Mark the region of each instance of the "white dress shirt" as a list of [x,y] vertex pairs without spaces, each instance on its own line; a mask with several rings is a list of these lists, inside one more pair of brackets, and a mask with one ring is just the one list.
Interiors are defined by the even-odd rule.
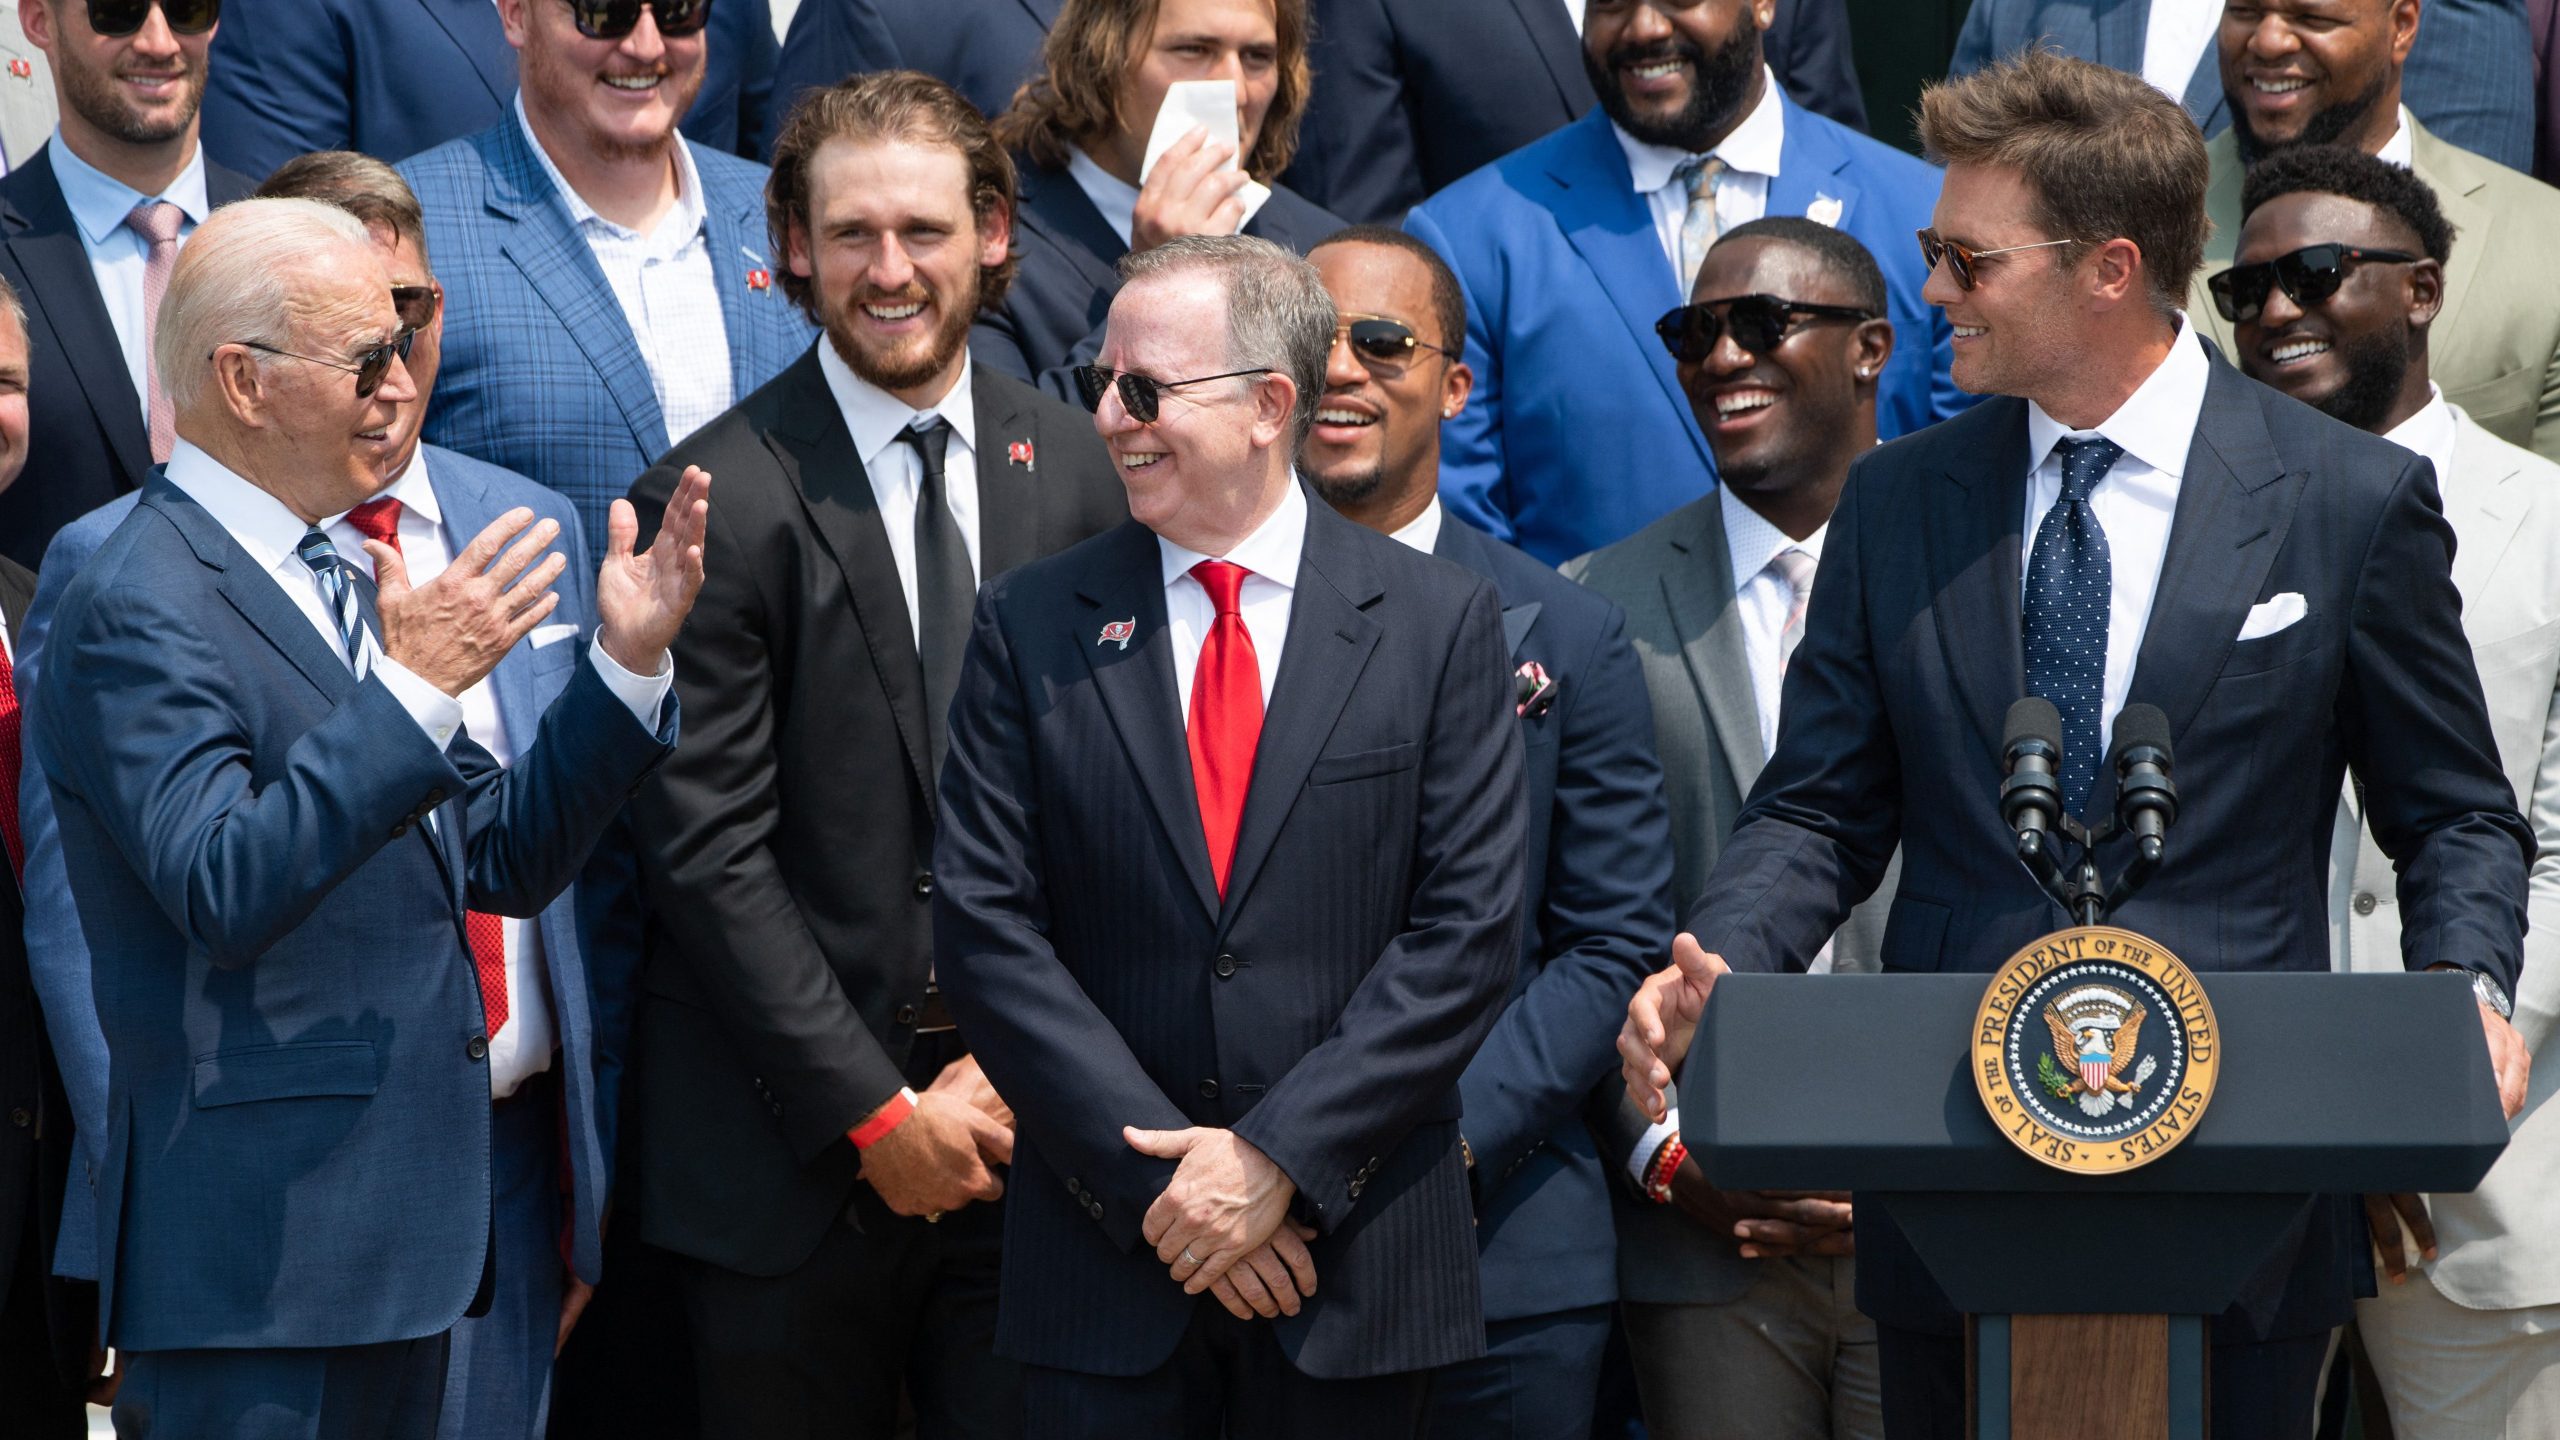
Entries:
[[2429,460],[2435,469],[2440,492],[2453,471],[2459,430],[2456,414],[2438,386],[2430,382],[2428,403],[2382,437]]
[[1291,475],[1279,506],[1261,525],[1223,556],[1211,557],[1158,537],[1169,625],[1173,631],[1178,707],[1186,726],[1198,657],[1217,614],[1211,597],[1189,570],[1203,560],[1220,557],[1249,571],[1239,591],[1239,608],[1255,649],[1264,706],[1270,703],[1288,630],[1309,510],[1297,478]]
[[2111,581],[2100,735],[2110,734],[2128,690],[2153,604],[2189,451],[2194,442],[2211,367],[2204,350],[2183,316],[2169,354],[2120,407],[2093,431],[2070,431],[2030,400],[2027,427],[2031,471],[2026,488],[2021,545],[2021,599],[2039,525],[2060,497],[2062,474],[2056,447],[2063,438],[2104,437],[2125,451],[2091,491],[2090,504],[2108,543]]
[[[1108,172],[1081,147],[1069,147],[1068,172],[1125,245],[1134,245],[1134,211],[1140,190]],[[1251,222],[1269,196],[1268,188],[1247,187],[1242,196],[1245,208],[1238,222],[1238,233]]]
[[2404,104],[2397,109],[2397,122],[2394,132],[2376,152],[2377,158],[2405,169],[2413,168],[2412,116]]
[[569,185],[532,131],[520,94],[514,103],[517,123],[608,282],[636,342],[660,406],[668,445],[675,445],[731,407],[733,396],[730,350],[710,248],[701,180],[689,146],[679,134],[673,143],[678,191],[675,204],[646,235],[603,218]]
[[[1719,235],[1764,216],[1770,183],[1779,173],[1784,134],[1784,115],[1778,80],[1764,64],[1760,101],[1711,153],[1725,161],[1725,168],[1713,183]],[[1690,152],[1643,142],[1614,124],[1612,128],[1627,158],[1634,190],[1646,199],[1663,252],[1677,275],[1680,266],[1681,234],[1689,203],[1687,191],[1676,170],[1693,157]]]
[[1585,22],[1586,0],[1562,0],[1578,36],[1584,31]]
[[2223,10],[2222,0],[2151,0],[2146,21],[2141,66],[2142,79],[2181,103],[2197,69],[2214,40]]
[[149,196],[96,169],[71,151],[57,130],[47,146],[60,190],[72,216],[134,387],[135,398],[147,421],[151,340],[146,323],[144,276],[150,244],[125,222],[134,207],[155,198],[178,206],[183,216],[180,227],[180,247],[210,212],[201,145],[171,185],[158,196]]
[[906,606],[912,635],[921,646],[914,522],[923,476],[922,455],[897,437],[920,419],[938,415],[950,430],[945,449],[945,499],[964,540],[974,574],[983,577],[974,423],[973,364],[965,354],[959,379],[935,406],[923,412],[854,374],[830,342],[817,346],[822,373],[852,437],[881,515]]
[[1422,512],[1389,536],[1395,540],[1425,554],[1435,553],[1437,540],[1443,524],[1443,509],[1435,494],[1430,498]]
[[1798,542],[1736,498],[1728,487],[1718,490],[1735,589],[1735,595],[1758,716],[1763,758],[1772,753],[1777,732],[1782,681],[1781,645],[1785,623],[1794,606],[1794,596],[1787,582],[1768,567],[1784,551],[1800,549],[1819,563],[1828,524]]

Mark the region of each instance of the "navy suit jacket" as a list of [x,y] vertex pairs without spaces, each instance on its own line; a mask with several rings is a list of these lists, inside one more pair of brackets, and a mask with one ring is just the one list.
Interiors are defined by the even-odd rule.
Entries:
[[[2516,993],[2532,835],[2502,774],[2449,569],[2453,542],[2429,463],[2214,364],[2128,700],[2160,707],[2172,726],[2182,794],[2166,864],[2113,922],[2154,937],[2198,970],[2327,972],[2329,844],[2340,785],[2350,769],[2363,785],[2374,835],[2398,867],[2405,964],[2477,968]],[[2024,401],[1999,397],[1952,421],[1859,458],[1830,526],[1804,641],[1788,665],[1777,744],[1686,928],[1739,970],[1800,969],[1878,882],[1899,840],[1903,866],[1881,950],[1884,971],[1987,971],[2067,919],[2017,862],[1997,805],[2004,712],[2022,694],[2021,543],[2027,463]],[[2301,1334],[2344,1321],[2361,1227],[2349,1216],[2327,1216],[2230,1321],[2248,1335]],[[1863,1208],[1858,1221],[1860,1307],[1882,1323],[1947,1330],[1955,1315],[1894,1229]],[[2288,591],[2303,597],[2305,617],[2271,635],[2238,639],[2249,609]],[[2124,836],[2101,847],[2102,870],[2119,872],[2132,848]],[[2113,780],[2103,767],[2091,813],[2113,813]]]
[[[202,113],[207,151],[251,175],[265,176],[289,159],[313,151],[349,148],[394,162],[509,119],[517,86],[517,58],[490,0],[260,0],[227,8],[211,48]],[[778,46],[764,4],[714,5],[704,82],[680,127],[697,145],[733,154],[753,154],[771,95]]]
[[[2524,0],[2425,0],[2419,33],[2403,73],[2403,103],[2440,138],[2523,172],[2533,169],[2536,116],[2535,66]],[[1949,65],[1952,74],[1962,76],[2037,42],[2079,58],[2141,73],[2149,0],[1972,0]],[[2214,47],[2210,43],[2183,91],[2183,103],[2209,137],[2232,123]]]
[[435,1334],[458,1320],[480,1283],[490,1226],[490,1110],[482,1016],[463,926],[466,908],[536,916],[569,886],[632,789],[673,746],[673,703],[655,734],[638,725],[586,662],[575,666],[509,771],[464,736],[438,751],[375,677],[359,682],[292,601],[191,498],[158,477],[61,597],[36,698],[47,720],[38,733],[111,1060],[96,1206],[103,1330],[126,1349],[350,1346]]
[[[1596,105],[1577,32],[1561,0],[1313,0],[1315,32],[1309,58],[1317,75],[1296,158],[1282,178],[1309,199],[1353,220],[1394,224],[1430,194],[1581,117]],[[1846,0],[1784,0],[1762,42],[1764,57],[1788,94],[1805,107],[1863,131],[1868,123],[1852,57]]]
[[[1068,373],[1073,366],[1090,362],[1100,349],[1104,323],[1121,284],[1115,266],[1129,249],[1070,173],[1036,166],[1020,160],[1018,209],[1012,248],[1021,263],[1002,307],[979,318],[970,345],[976,360],[1023,381],[1037,383],[1061,399],[1081,403]],[[1344,227],[1344,222],[1282,186],[1274,186],[1272,195],[1241,231],[1303,254]]]
[[1017,88],[1040,70],[1040,48],[1064,0],[811,0],[803,0],[783,40],[773,88],[776,100],[761,152],[769,159],[783,119],[796,97],[808,88],[830,86],[854,74],[899,69],[919,70],[946,81],[991,118],[1006,109]]
[[[571,498],[584,522],[589,554],[603,554],[608,509],[671,443],[650,373],[614,292],[513,114],[487,130],[413,157],[400,166],[423,206],[430,251],[446,292],[443,357],[426,434],[438,444],[520,473]],[[693,154],[705,193],[709,250],[726,330],[733,395],[742,400],[805,352],[816,330],[769,277],[775,264],[764,223],[765,167],[694,144]]]
[[[1229,1127],[1294,1180],[1321,1284],[1299,1315],[1270,1322],[1282,1350],[1302,1373],[1335,1379],[1438,1366],[1483,1353],[1484,1329],[1459,1134],[1460,1073],[1494,1022],[1518,959],[1524,818],[1521,743],[1495,590],[1477,577],[1354,525],[1312,498],[1285,651],[1264,724],[1224,900],[1214,884],[1186,753],[1157,537],[1134,521],[991,582],[979,603],[940,788],[935,931],[940,981],[973,1051],[1018,1116],[996,1349],[1030,1363],[1105,1375],[1142,1375],[1168,1359],[1204,1297],[1184,1296],[1140,1237],[1142,1218],[1175,1170],[1126,1146],[1120,1128]],[[1097,638],[1124,620],[1134,633],[1124,648]]]
[[[143,400],[136,394],[115,329],[105,309],[79,230],[53,173],[51,143],[0,181],[0,275],[14,288],[26,309],[30,350],[29,421],[35,459],[17,483],[0,492],[0,555],[36,569],[52,536],[72,520],[141,485],[153,467]],[[207,159],[206,180],[209,203],[216,207],[249,196],[257,183]]]
[[[1713,487],[1714,460],[1653,324],[1686,300],[1606,113],[1595,109],[1582,120],[1464,179],[1412,212],[1405,226],[1448,260],[1467,291],[1466,358],[1477,376],[1474,397],[1443,429],[1442,498],[1456,516],[1553,564],[1623,538]],[[1785,120],[1780,173],[1769,185],[1766,214],[1820,217],[1866,244],[1885,274],[1898,344],[1881,378],[1877,420],[1888,438],[1922,428],[1973,403],[1948,378],[1952,336],[1942,314],[1920,299],[1926,275],[1912,234],[1929,223],[1941,176],[1933,167],[1782,99]]]
[[1463,1131],[1473,1152],[1486,1317],[1506,1320],[1613,1302],[1618,1295],[1607,1169],[1579,1115],[1591,1092],[1617,1071],[1614,1039],[1627,1002],[1669,946],[1671,853],[1667,804],[1643,676],[1617,605],[1445,514],[1433,553],[1493,581],[1502,602],[1504,637],[1513,667],[1539,663],[1556,685],[1547,710],[1520,718],[1527,785],[1525,886],[1520,964],[1501,1017],[1462,1077]]

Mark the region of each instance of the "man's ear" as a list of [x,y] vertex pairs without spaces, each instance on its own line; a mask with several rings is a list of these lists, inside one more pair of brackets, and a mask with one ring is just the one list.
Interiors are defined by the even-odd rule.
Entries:
[[1013,219],[1010,207],[999,204],[978,219],[979,265],[983,268],[994,268],[1003,264],[1011,252]]
[[2408,317],[2413,325],[2430,325],[2442,311],[2444,299],[2444,277],[2442,265],[2431,257],[2411,264],[2407,269]]
[[1885,318],[1860,322],[1853,330],[1853,370],[1859,381],[1869,383],[1875,382],[1890,359],[1894,347],[1895,337],[1891,322]]
[[1259,449],[1289,441],[1299,393],[1293,378],[1282,371],[1274,370],[1257,378],[1253,392],[1255,415],[1251,433],[1253,444]]
[[2129,302],[2148,303],[2143,291],[2147,283],[2140,246],[2129,238],[2116,237],[2095,248],[2088,260],[2093,267],[2096,299],[2109,308]]

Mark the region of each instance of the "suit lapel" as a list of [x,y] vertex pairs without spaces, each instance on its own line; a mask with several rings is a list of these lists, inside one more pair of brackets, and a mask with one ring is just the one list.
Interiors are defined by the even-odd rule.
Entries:
[[[1494,571],[1489,541],[1470,526],[1444,511],[1433,549],[1434,554],[1470,570],[1495,584],[1499,594],[1499,580]],[[1516,660],[1523,658],[1520,653],[1543,608],[1540,601],[1506,606],[1502,612],[1505,654]]]
[[[980,551],[978,576],[981,584],[1036,557],[1041,511],[1036,471],[1038,430],[1036,413],[1019,402],[1021,392],[992,382],[993,371],[978,369],[973,382]],[[1012,459],[1013,445],[1028,446],[1026,461]]]
[[62,350],[63,359],[101,427],[125,476],[139,478],[152,472],[147,423],[77,228],[52,171],[50,144],[10,178],[17,203],[12,220],[23,227],[6,241],[28,285],[22,302],[44,316]]
[[1809,112],[1793,103],[1782,91],[1779,98],[1785,117],[1779,174],[1770,184],[1765,213],[1775,216],[1806,216],[1845,233],[1857,212],[1860,190],[1850,177],[1851,156],[1830,130],[1812,124]]
[[1595,98],[1581,58],[1581,44],[1571,18],[1557,0],[1510,0],[1570,112],[1580,114],[1592,107]]
[[215,587],[229,605],[328,700],[338,704],[357,684],[345,661],[282,590],[274,578],[257,568],[215,519],[155,470],[141,500],[164,514],[186,540],[200,561],[221,575]]
[[1261,732],[1220,923],[1233,916],[1249,892],[1377,640],[1380,626],[1364,610],[1384,593],[1350,540],[1355,527],[1311,494],[1305,542],[1282,661]]
[[2027,473],[2025,402],[2001,396],[1984,402],[1967,422],[1989,440],[1989,462],[1944,470],[1941,481],[1946,493],[1930,508],[1926,534],[1937,627],[1956,689],[1987,749],[1997,756],[2008,707],[2023,694],[2021,531]]
[[507,41],[495,7],[484,0],[418,0],[423,8],[466,57],[499,106],[506,107],[516,92],[518,81],[515,53]]
[[[1151,805],[1203,911],[1216,917],[1220,904],[1199,814],[1172,655],[1173,641],[1165,605],[1160,552],[1153,533],[1133,520],[1110,532],[1076,590],[1086,609],[1067,617],[1068,643],[1083,657]],[[1105,626],[1131,622],[1134,637],[1126,644],[1105,643],[1098,638]]]
[[[758,329],[752,307],[788,303],[769,277],[775,265],[764,230],[761,191],[729,193],[697,162],[705,193],[705,229],[710,259],[726,329],[734,400],[746,397],[766,379],[766,355],[755,342]],[[750,268],[766,272],[769,280],[763,289],[754,288],[747,282]]]
[[2532,498],[2518,493],[2513,481],[2520,472],[2508,455],[2491,444],[2494,438],[2465,415],[2458,420],[2453,465],[2458,474],[2437,476],[2444,512],[2461,543],[2457,546],[2452,569],[2457,591],[2466,596],[2491,594],[2490,584],[2515,535],[2515,527]]
[[1696,506],[1696,526],[1668,540],[1678,557],[1659,577],[1663,595],[1681,644],[1684,663],[1736,781],[1737,791],[1747,795],[1765,763],[1756,705],[1725,529],[1715,502]]
[[1072,242],[1071,256],[1089,281],[1103,286],[1107,292],[1116,293],[1119,282],[1115,265],[1128,248],[1070,173],[1063,169],[1026,168],[1022,173],[1021,204],[1051,235]]
[[2412,135],[2413,172],[2433,186],[2445,217],[2470,244],[2455,244],[2446,267],[2443,307],[2429,333],[2447,337],[2464,335],[2468,300],[2479,285],[2477,277],[2487,236],[2497,220],[2477,194],[2480,183],[2466,185],[2457,177],[2448,177],[2433,159],[2440,142],[2421,129]]

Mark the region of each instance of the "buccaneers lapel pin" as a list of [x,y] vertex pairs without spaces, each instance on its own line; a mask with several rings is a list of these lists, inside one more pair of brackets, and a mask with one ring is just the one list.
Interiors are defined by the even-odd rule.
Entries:
[[22,81],[31,79],[33,72],[31,62],[24,58],[12,57],[8,63],[8,72],[14,78]]
[[773,280],[767,259],[750,248],[740,246],[741,255],[749,262],[750,267],[745,274],[745,281],[750,290],[760,292],[768,291]]
[[1009,463],[1023,467],[1027,471],[1036,471],[1034,445],[1028,438],[1009,442],[1007,451]]
[[1551,709],[1559,686],[1538,661],[1524,661],[1515,672],[1515,714],[1522,718],[1533,718],[1544,715]]
[[1825,194],[1820,194],[1807,208],[1805,217],[1814,223],[1830,228],[1837,228],[1843,215],[1844,203],[1841,199]]
[[1107,623],[1097,637],[1097,646],[1115,642],[1124,653],[1134,635],[1134,617],[1120,621]]

